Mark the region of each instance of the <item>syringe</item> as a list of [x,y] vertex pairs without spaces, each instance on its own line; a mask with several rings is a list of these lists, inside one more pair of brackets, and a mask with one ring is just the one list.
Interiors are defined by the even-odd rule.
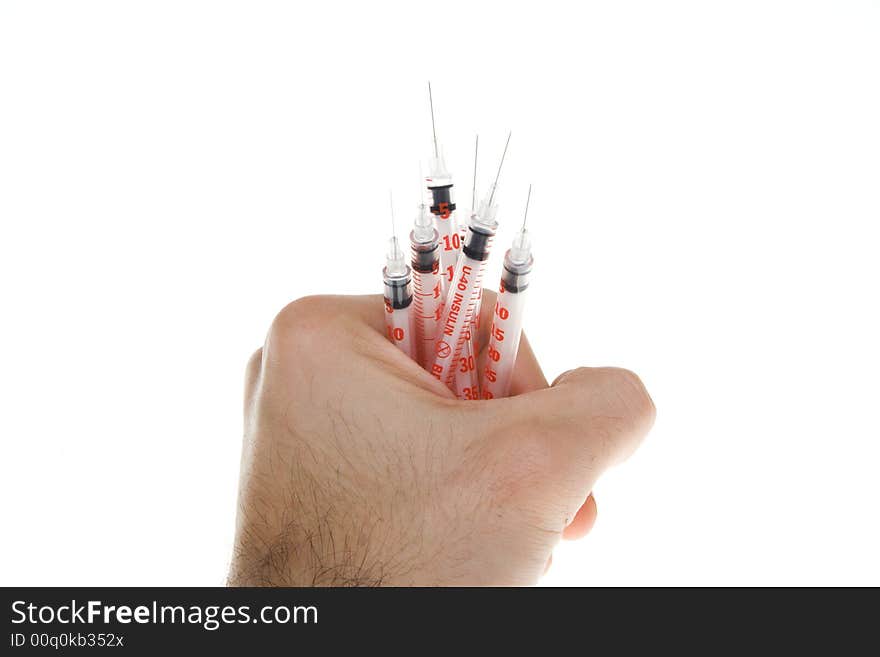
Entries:
[[522,227],[505,255],[499,292],[493,314],[493,322],[490,328],[490,340],[486,355],[486,364],[483,372],[481,393],[484,399],[508,397],[522,329],[526,292],[533,263],[531,245],[526,228],[526,223],[531,191],[530,185],[527,199]]
[[416,346],[412,308],[413,294],[410,267],[406,264],[404,255],[399,246],[394,225],[393,198],[391,204],[392,226],[392,236],[389,242],[389,249],[386,259],[386,265],[383,270],[385,315],[388,338],[394,343],[408,356],[414,360],[416,359]]
[[[470,399],[479,399],[479,395],[474,395],[472,391],[479,390],[479,380],[477,359],[479,351],[477,338],[479,334],[479,324],[482,294],[481,288],[472,313],[470,323],[463,333],[464,342],[462,352],[455,366],[456,370],[453,389],[457,396],[463,398],[470,394]],[[470,207],[470,213],[475,212],[476,186],[479,140],[479,135],[475,135],[475,142],[472,195]],[[466,233],[462,233],[460,236],[462,243]]]
[[485,264],[489,257],[493,238],[497,229],[497,206],[493,203],[498,181],[510,138],[509,134],[495,180],[486,198],[471,215],[464,245],[457,261],[452,282],[446,298],[438,339],[435,345],[435,360],[430,372],[463,399],[479,398],[478,384],[456,391],[454,385],[457,366],[464,350],[465,336],[470,329],[477,301],[480,295]]
[[443,300],[442,285],[439,267],[440,259],[439,236],[432,219],[425,205],[421,203],[410,235],[411,249],[411,266],[413,281],[413,310],[415,325],[417,360],[424,368],[429,369],[433,362],[433,348],[442,312]]
[[454,201],[452,176],[448,171],[437,139],[431,85],[429,81],[428,86],[433,138],[433,156],[430,161],[429,176],[424,180],[431,195],[430,212],[433,214],[440,241],[440,268],[445,294],[451,280],[461,243],[461,237],[458,231],[455,216],[456,205]]
[[471,312],[471,318],[462,335],[462,349],[457,361],[454,365],[455,371],[452,389],[458,398],[475,400],[479,399],[479,379],[477,370],[478,344],[477,340],[478,326],[478,316],[480,312],[482,293],[481,286]]

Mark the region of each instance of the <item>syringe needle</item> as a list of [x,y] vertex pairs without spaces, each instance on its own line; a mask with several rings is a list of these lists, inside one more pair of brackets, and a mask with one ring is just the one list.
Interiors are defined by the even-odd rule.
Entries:
[[532,185],[530,184],[528,189],[527,200],[525,206],[524,217],[521,229],[521,232],[526,230],[525,229],[528,212]]
[[475,195],[477,172],[477,162],[478,152],[479,136],[477,133],[475,140],[475,146],[474,169],[473,177],[472,194],[472,198],[471,211],[473,212],[475,209]]
[[508,135],[499,165],[495,180],[493,184],[489,199],[489,206],[491,206],[494,195],[500,175],[501,171],[505,158],[509,143],[512,134],[512,130]]
[[439,157],[438,152],[438,145],[436,133],[434,111],[431,84],[429,80],[428,82],[429,100],[430,106],[434,147],[435,158]]
[[391,215],[392,229],[392,237],[396,238],[396,233],[394,213],[393,200],[393,192],[389,188],[389,199]]

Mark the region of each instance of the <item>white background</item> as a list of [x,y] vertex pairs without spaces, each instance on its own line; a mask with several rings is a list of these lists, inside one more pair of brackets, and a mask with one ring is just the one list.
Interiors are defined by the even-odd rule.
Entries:
[[550,379],[576,364],[626,366],[641,374],[658,406],[658,423],[641,451],[598,485],[599,522],[588,539],[559,547],[546,584],[880,584],[878,511],[880,454],[878,259],[880,198],[880,12],[877,2],[784,2],[431,3],[5,2],[0,5],[0,438],[0,584],[222,584],[231,549],[240,439],[242,370],[278,309],[297,296],[319,292],[378,293],[389,222],[387,190],[395,190],[399,217],[411,218],[431,135],[424,82],[433,81],[438,128],[462,202],[469,197],[473,136],[480,133],[484,187],[508,129],[514,132],[501,190],[501,245],[511,240],[530,181],[535,185],[530,214],[537,262],[526,327]]

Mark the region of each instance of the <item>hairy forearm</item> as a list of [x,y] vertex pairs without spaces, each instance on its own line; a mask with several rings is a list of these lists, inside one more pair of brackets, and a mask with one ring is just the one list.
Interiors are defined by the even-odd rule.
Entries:
[[319,482],[300,472],[284,489],[283,497],[278,497],[278,486],[271,491],[254,482],[243,492],[234,552],[227,584],[233,586],[373,586],[412,583],[414,571],[422,568],[421,547],[421,518],[409,517],[405,523],[399,522],[393,507],[371,507],[369,490],[362,496],[351,496],[339,482]]

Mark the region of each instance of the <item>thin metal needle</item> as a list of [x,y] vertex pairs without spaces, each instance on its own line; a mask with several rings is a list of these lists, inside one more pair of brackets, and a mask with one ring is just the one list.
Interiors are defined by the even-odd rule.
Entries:
[[438,146],[436,133],[434,111],[431,84],[428,80],[429,101],[431,114],[432,128],[434,147],[435,158],[439,157],[438,154]]
[[489,200],[488,205],[491,206],[497,186],[501,171],[505,158],[509,143],[512,134],[512,130],[508,135],[499,165],[495,180],[493,184]]
[[391,214],[392,228],[392,237],[396,238],[396,231],[394,214],[393,203],[393,192],[389,188],[389,198]]
[[521,232],[526,230],[525,229],[529,205],[532,186],[531,183],[529,186],[526,204],[525,203],[525,208],[524,217],[521,229]]
[[479,134],[476,135],[475,144],[474,171],[473,175],[472,198],[471,211],[475,211],[475,195],[477,172],[477,160],[478,154]]

